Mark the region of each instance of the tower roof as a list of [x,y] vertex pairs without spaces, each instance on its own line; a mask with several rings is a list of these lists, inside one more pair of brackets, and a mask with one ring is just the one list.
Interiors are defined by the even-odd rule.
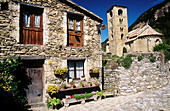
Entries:
[[107,10],[107,13],[111,11],[113,8],[114,7],[120,7],[127,8],[127,6],[115,5],[112,6],[112,7]]

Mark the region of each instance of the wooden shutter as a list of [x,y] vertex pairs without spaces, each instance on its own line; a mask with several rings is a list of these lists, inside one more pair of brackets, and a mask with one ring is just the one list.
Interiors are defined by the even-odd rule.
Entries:
[[[80,17],[73,14],[72,14],[68,16],[68,39],[67,43],[68,41],[68,46],[71,47],[83,47],[84,36],[83,29],[83,17]],[[69,26],[72,25],[72,20],[73,22],[73,26]]]
[[34,44],[43,45],[43,9],[33,7],[25,6],[21,6],[21,19],[20,23],[21,29],[21,36],[20,40],[22,44]]

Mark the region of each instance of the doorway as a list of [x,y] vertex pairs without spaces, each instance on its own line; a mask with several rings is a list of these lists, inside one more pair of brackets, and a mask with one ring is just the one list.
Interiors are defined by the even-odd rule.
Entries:
[[30,84],[28,87],[28,89],[26,91],[26,95],[28,102],[28,104],[32,104],[39,103],[43,102],[43,68],[44,60],[26,60],[24,61],[23,61],[25,69],[26,69],[26,73],[29,78],[31,83]]

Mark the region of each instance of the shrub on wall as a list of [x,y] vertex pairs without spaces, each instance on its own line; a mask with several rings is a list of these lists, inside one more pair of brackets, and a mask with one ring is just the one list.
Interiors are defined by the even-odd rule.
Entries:
[[152,62],[155,62],[156,58],[157,57],[153,56],[153,54],[150,54],[150,58],[149,56],[150,62],[154,63]]
[[168,49],[170,47],[166,44],[162,43],[157,45],[153,48],[153,51],[159,51],[163,50],[164,51]]
[[130,68],[131,65],[133,61],[131,57],[133,56],[131,55],[127,55],[122,61],[121,63],[123,67],[127,69]]
[[19,58],[13,58],[9,57],[0,61],[0,104],[4,107],[9,106],[11,106],[6,108],[9,109],[13,107],[15,109],[20,110],[24,110],[26,102],[26,98],[25,97],[26,93],[24,89],[28,88],[27,87],[27,83],[26,78],[23,73],[25,71],[22,68],[22,63],[21,63]]

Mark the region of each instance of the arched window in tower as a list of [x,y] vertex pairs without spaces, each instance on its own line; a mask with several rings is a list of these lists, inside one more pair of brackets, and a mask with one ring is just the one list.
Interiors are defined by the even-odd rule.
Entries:
[[121,16],[122,16],[123,12],[120,8],[118,11],[118,15]]
[[121,34],[121,39],[123,39],[124,34]]
[[123,23],[123,19],[120,18],[119,21],[120,25],[121,24]]
[[110,17],[114,16],[113,15],[112,11],[110,11]]
[[123,32],[123,28],[120,28],[120,32]]

